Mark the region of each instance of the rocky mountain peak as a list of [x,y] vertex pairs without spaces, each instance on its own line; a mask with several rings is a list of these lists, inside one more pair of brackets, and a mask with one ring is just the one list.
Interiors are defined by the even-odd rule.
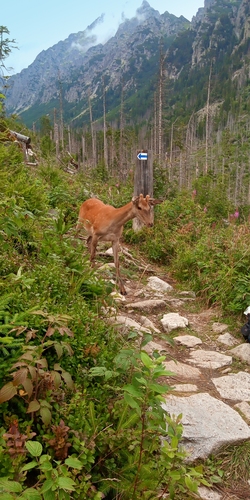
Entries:
[[[7,92],[6,107],[7,111],[21,114],[25,109],[25,113],[34,106],[46,109],[50,102],[58,100],[59,94],[62,89],[66,107],[71,102],[73,107],[83,101],[82,107],[88,105],[87,95],[101,96],[102,90],[101,79],[106,75],[112,91],[120,86],[121,76],[121,70],[126,81],[126,88],[132,90],[138,88],[136,82],[138,74],[147,67],[147,61],[154,58],[156,64],[159,47],[159,40],[163,37],[172,37],[185,28],[188,21],[166,13],[162,15],[156,10],[151,7],[148,1],[144,0],[132,19],[124,19],[114,36],[110,37],[102,43],[98,43],[98,25],[104,21],[102,15],[83,31],[69,35],[67,39],[40,53],[32,64],[26,69],[9,79],[10,87]],[[151,69],[152,76],[155,71]],[[61,86],[59,80],[64,83]]]

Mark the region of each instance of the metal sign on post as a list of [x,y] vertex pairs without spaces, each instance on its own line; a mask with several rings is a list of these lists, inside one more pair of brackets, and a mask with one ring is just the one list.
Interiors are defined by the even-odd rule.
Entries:
[[[134,196],[138,196],[142,193],[145,197],[147,194],[153,197],[153,158],[152,151],[144,150],[139,150],[136,154],[136,163],[134,181]],[[135,231],[140,229],[142,227],[142,223],[138,219],[134,219],[132,224]]]
[[137,158],[140,160],[147,160],[148,158],[148,153],[146,152],[140,152],[137,154]]

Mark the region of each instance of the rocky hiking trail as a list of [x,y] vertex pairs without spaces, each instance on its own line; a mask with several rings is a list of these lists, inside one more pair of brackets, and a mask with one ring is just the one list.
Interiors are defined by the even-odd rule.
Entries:
[[[141,337],[145,332],[150,333],[152,340],[142,348],[150,355],[156,351],[166,356],[164,366],[175,375],[163,380],[173,388],[166,396],[164,407],[172,415],[177,416],[182,413],[183,434],[182,443],[187,452],[189,462],[215,455],[228,445],[238,445],[250,439],[250,344],[245,342],[238,325],[233,327],[221,321],[222,315],[218,308],[206,308],[191,290],[179,291],[178,287],[162,269],[140,262],[124,246],[122,253],[121,273],[124,277],[125,267],[137,267],[140,277],[125,280],[126,296],[113,292],[117,307],[105,312],[108,321],[115,325],[123,335],[135,330]],[[250,483],[242,478],[233,489],[219,486],[212,489],[203,487],[199,488],[199,497],[205,500],[250,499]],[[103,259],[98,271],[104,276],[110,276],[114,266],[113,262],[103,264]],[[112,255],[110,250],[100,255]]]

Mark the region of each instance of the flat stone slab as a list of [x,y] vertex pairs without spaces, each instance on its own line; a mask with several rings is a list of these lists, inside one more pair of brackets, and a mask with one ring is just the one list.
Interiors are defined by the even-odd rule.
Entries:
[[201,368],[216,369],[220,368],[224,366],[227,366],[232,364],[232,356],[228,356],[217,352],[215,351],[197,350],[190,353],[188,361],[193,364],[197,365]]
[[249,425],[250,419],[250,406],[248,402],[244,401],[243,401],[239,403],[238,403],[233,407],[237,409],[243,414],[243,415],[248,422]]
[[150,329],[156,332],[156,333],[160,333],[160,330],[157,328],[155,326],[153,322],[145,316],[141,316],[140,319],[141,324],[145,327]]
[[151,299],[153,300],[147,299],[149,300],[145,300],[136,302],[131,302],[126,304],[125,307],[128,309],[132,309],[146,311],[152,311],[157,309],[161,309],[166,307],[166,303],[164,300],[160,299]]
[[126,330],[133,329],[139,332],[147,333],[151,333],[150,330],[144,327],[139,323],[126,316],[118,315],[114,317],[111,317],[109,321],[116,325],[125,327]]
[[228,375],[216,378],[212,378],[212,381],[216,388],[222,398],[230,400],[250,401],[250,374],[245,372],[238,372],[237,374],[233,373]]
[[198,486],[198,492],[202,500],[220,500],[222,499],[222,495],[218,492],[210,488],[208,488],[204,486],[200,486],[199,488]]
[[219,336],[217,340],[224,345],[228,346],[229,347],[233,346],[238,343],[237,339],[236,339],[228,332],[225,333],[220,335]]
[[177,392],[187,393],[190,392],[197,392],[198,388],[196,385],[192,384],[178,384],[174,385],[174,391]]
[[215,322],[214,322],[212,326],[212,330],[216,333],[220,333],[220,334],[225,331],[228,327],[228,325],[223,323]]
[[165,297],[166,303],[170,306],[172,307],[170,308],[175,308],[177,309],[184,305],[184,300],[176,298],[171,298]]
[[239,443],[250,438],[250,431],[249,427],[238,413],[228,405],[206,393],[200,393],[185,397],[180,397],[172,395],[168,395],[165,402],[161,406],[173,417],[182,414],[183,434],[181,442],[188,454],[187,461],[193,461],[199,458],[205,459],[211,454],[218,452],[220,448],[226,445]]
[[143,350],[147,352],[150,355],[152,355],[154,351],[162,352],[166,352],[166,349],[164,348],[159,344],[155,342],[151,341],[144,346],[143,345]]
[[230,353],[237,358],[238,358],[242,361],[247,362],[249,365],[250,363],[250,344],[248,343],[243,343],[245,344],[240,344],[240,345],[230,350]]
[[201,372],[198,368],[192,367],[190,365],[179,362],[176,362],[172,360],[165,362],[163,362],[164,367],[169,371],[173,372],[177,378],[188,379],[197,379],[201,376]]
[[202,341],[198,337],[190,335],[182,335],[178,336],[173,339],[176,344],[179,344],[184,345],[191,348],[196,346],[202,344]]

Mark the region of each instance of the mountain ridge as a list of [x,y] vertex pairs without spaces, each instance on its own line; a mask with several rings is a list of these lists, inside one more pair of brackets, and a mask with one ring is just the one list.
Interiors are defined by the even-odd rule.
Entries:
[[[64,101],[77,103],[81,99],[87,101],[86,96],[93,93],[100,72],[104,72],[112,87],[113,88],[120,84],[122,74],[128,69],[137,47],[141,51],[140,45],[148,42],[153,34],[160,39],[163,31],[168,37],[175,36],[184,26],[191,24],[184,17],[178,18],[171,14],[167,13],[160,15],[158,11],[151,8],[148,2],[144,0],[141,6],[137,11],[137,17],[124,21],[119,27],[115,36],[110,38],[105,44],[92,45],[85,50],[90,43],[95,43],[91,33],[100,21],[100,17],[82,32],[71,34],[65,41],[60,41],[49,49],[41,52],[30,66],[8,80],[10,87],[6,93],[6,109],[8,113],[17,113],[21,115],[26,110],[31,108],[35,105],[46,104],[50,100],[59,98],[58,82],[63,80]],[[140,70],[140,62],[137,66],[137,71]],[[72,71],[74,75],[75,82],[72,78]],[[127,87],[132,84],[127,81]],[[90,81],[94,80],[93,86]],[[146,48],[146,52],[151,50]]]
[[50,113],[55,109],[63,108],[64,122],[76,126],[83,126],[89,122],[89,100],[91,100],[94,121],[102,118],[104,88],[107,109],[119,121],[119,109],[122,93],[126,107],[127,117],[137,121],[142,119],[141,102],[145,103],[145,112],[153,108],[154,94],[157,88],[157,80],[159,73],[160,57],[164,57],[164,78],[170,82],[168,112],[170,117],[178,112],[184,115],[183,106],[192,112],[197,111],[206,105],[209,68],[214,68],[212,96],[213,100],[221,101],[227,92],[237,97],[241,86],[247,85],[247,74],[249,66],[248,48],[250,36],[250,8],[248,0],[205,0],[204,4],[190,22],[182,16],[178,18],[167,12],[161,14],[150,6],[147,1],[143,0],[141,7],[137,11],[137,17],[124,21],[119,27],[115,35],[105,43],[89,46],[94,40],[94,30],[101,21],[101,16],[84,31],[69,35],[67,39],[40,53],[32,64],[26,69],[9,79],[10,87],[6,93],[6,109],[8,113],[18,113],[29,127],[42,115]]

